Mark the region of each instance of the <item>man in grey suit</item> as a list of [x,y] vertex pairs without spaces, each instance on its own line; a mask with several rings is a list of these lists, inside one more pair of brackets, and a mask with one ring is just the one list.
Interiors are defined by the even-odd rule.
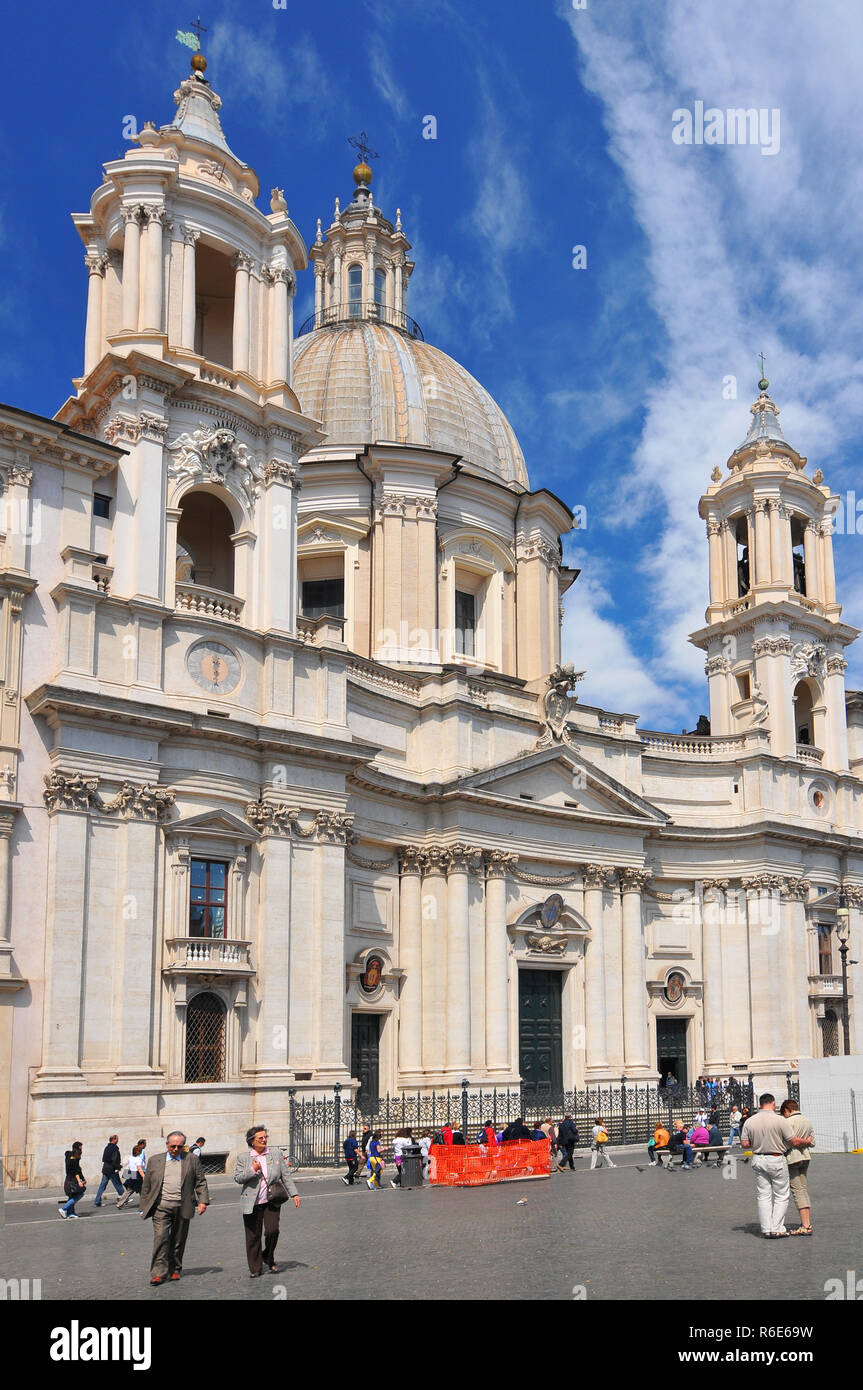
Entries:
[[[249,1129],[246,1135],[247,1151],[238,1153],[234,1179],[243,1188],[241,1201],[246,1240],[246,1251],[251,1279],[261,1277],[264,1262],[273,1273],[279,1273],[275,1260],[275,1251],[279,1236],[280,1206],[271,1201],[271,1189],[280,1181],[296,1207],[300,1207],[300,1199],[289,1167],[279,1149],[268,1147],[268,1134],[266,1128],[257,1126]],[[262,1230],[264,1242],[262,1253]]]
[[190,1221],[196,1213],[202,1215],[210,1201],[208,1187],[199,1160],[192,1155],[183,1153],[186,1135],[175,1130],[167,1136],[165,1153],[152,1158],[147,1167],[140,1196],[141,1218],[153,1218],[154,1240],[150,1283],[157,1286],[167,1279],[180,1280],[183,1257]]

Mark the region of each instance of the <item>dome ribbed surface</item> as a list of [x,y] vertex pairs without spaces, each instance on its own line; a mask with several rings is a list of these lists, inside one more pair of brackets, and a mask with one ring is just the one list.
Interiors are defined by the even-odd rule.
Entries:
[[328,445],[388,442],[419,445],[462,456],[462,461],[486,469],[511,486],[529,488],[525,459],[511,426],[493,398],[463,367],[437,348],[383,324],[364,320],[320,329],[295,340],[293,386],[305,413],[325,424]]

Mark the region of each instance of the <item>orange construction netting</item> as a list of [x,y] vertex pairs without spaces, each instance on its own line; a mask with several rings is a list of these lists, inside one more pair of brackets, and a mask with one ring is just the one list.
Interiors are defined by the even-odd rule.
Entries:
[[489,1184],[531,1178],[550,1177],[550,1140],[522,1141],[522,1140],[492,1145],[431,1145],[429,1179],[431,1184],[456,1186]]

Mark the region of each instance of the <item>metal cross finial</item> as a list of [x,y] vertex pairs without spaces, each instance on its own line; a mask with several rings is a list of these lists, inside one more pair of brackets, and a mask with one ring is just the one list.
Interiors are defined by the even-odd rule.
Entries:
[[360,132],[359,137],[348,137],[348,142],[358,151],[362,161],[367,162],[369,158],[380,158],[379,154],[368,145],[368,137],[364,130]]
[[759,359],[761,364],[761,374],[762,380],[765,376],[765,356],[762,351],[759,355]]
[[196,22],[192,22],[190,25],[191,28],[196,34],[198,42],[198,49],[200,52],[201,44],[200,37],[202,32],[208,32],[208,30],[203,26],[199,16]]

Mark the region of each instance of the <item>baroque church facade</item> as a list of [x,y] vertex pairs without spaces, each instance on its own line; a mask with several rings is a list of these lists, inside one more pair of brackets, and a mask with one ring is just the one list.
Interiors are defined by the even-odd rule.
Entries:
[[[229,149],[199,53],[167,126],[146,125],[124,158],[108,163],[87,213],[75,216],[89,278],[83,374],[53,420],[0,406],[3,565],[0,574],[0,1138],[5,1153],[34,1155],[36,1180],[50,1181],[71,1138],[100,1145],[109,1131],[153,1137],[178,1124],[230,1153],[253,1118],[286,1136],[289,1094],[374,1093],[520,1084],[537,1096],[589,1086],[737,1074],[780,1084],[801,1058],[836,1051],[844,1016],[836,929],[850,921],[853,955],[863,961],[863,696],[845,691],[843,651],[859,634],[839,619],[830,519],[838,500],[786,440],[764,381],[744,440],[701,497],[710,587],[705,626],[690,639],[706,653],[710,727],[684,736],[640,731],[636,716],[582,705],[560,643],[563,594],[578,576],[561,559],[573,514],[552,492],[532,487],[515,433],[489,394],[453,359],[426,342],[407,309],[411,245],[374,201],[368,164],[356,166],[354,196],[307,249],[278,189],[262,213],[255,172]],[[316,290],[313,320],[293,332],[294,287],[310,265]],[[859,1037],[863,964],[850,968],[850,1038]]]

